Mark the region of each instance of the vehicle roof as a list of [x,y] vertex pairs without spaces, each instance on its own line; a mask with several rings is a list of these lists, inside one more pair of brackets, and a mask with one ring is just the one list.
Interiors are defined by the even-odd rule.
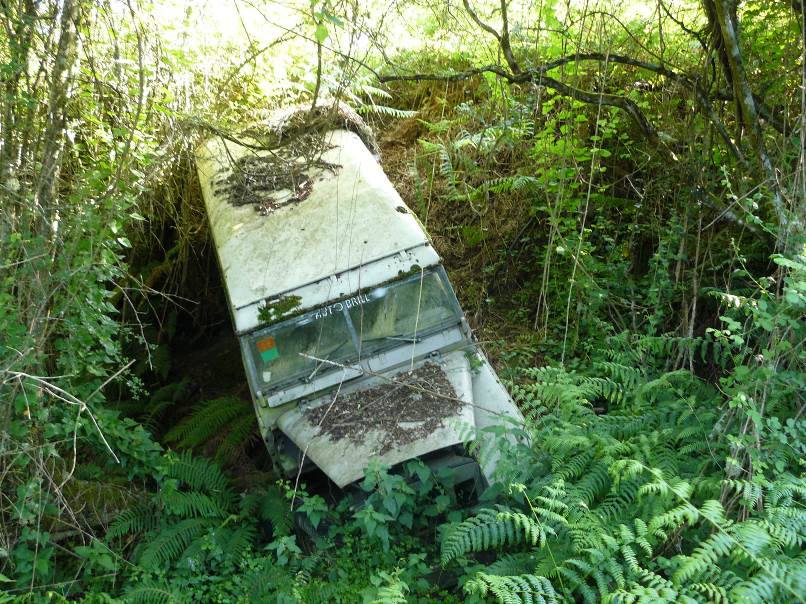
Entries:
[[386,281],[402,272],[439,263],[439,259],[421,225],[402,200],[372,154],[356,134],[346,130],[333,130],[325,134],[326,148],[320,159],[320,165],[333,164],[333,169],[317,167],[305,171],[312,183],[311,193],[300,201],[274,207],[267,216],[258,212],[254,204],[234,205],[220,183],[232,170],[233,164],[248,154],[265,159],[268,153],[217,137],[209,140],[197,151],[197,165],[210,224],[237,331],[240,335],[259,326],[258,308],[262,302],[288,296],[299,296],[298,310],[310,308]]

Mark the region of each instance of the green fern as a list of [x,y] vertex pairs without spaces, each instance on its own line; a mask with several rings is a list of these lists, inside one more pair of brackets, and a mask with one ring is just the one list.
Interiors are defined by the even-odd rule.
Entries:
[[276,535],[290,535],[293,524],[293,514],[284,490],[278,486],[273,485],[267,488],[255,489],[243,498],[241,504],[241,515],[245,517],[257,517],[261,520],[269,521]]
[[188,492],[176,491],[172,489],[165,489],[162,495],[162,500],[165,511],[178,516],[185,517],[201,517],[210,518],[223,517],[228,513],[216,499],[206,494],[194,491]]
[[479,573],[466,583],[464,588],[466,593],[483,597],[492,594],[500,604],[557,604],[560,600],[551,582],[546,578],[528,574],[516,576],[500,576],[483,573]]
[[146,504],[141,504],[130,508],[120,513],[110,526],[107,532],[107,539],[116,539],[131,534],[138,534],[154,529],[157,523],[158,517],[155,506]]
[[209,442],[216,443],[216,461],[232,461],[251,443],[259,439],[258,428],[251,402],[233,397],[225,397],[206,401],[196,406],[191,413],[165,435],[165,440],[185,449],[193,449]]
[[[549,582],[565,601],[600,602],[794,602],[806,591],[803,545],[806,540],[806,496],[803,479],[785,471],[772,483],[756,472],[752,478],[723,477],[720,461],[735,456],[736,441],[727,438],[737,403],[728,406],[721,391],[686,369],[676,369],[668,359],[694,358],[714,365],[737,361],[711,338],[646,337],[623,334],[609,338],[609,347],[587,372],[548,367],[525,369],[510,383],[513,396],[528,416],[534,448],[521,455],[521,466],[532,470],[499,478],[511,487],[513,501],[508,509],[535,519],[546,544],[507,539],[496,512],[486,510],[460,524],[447,527],[442,546],[443,564],[473,551],[492,550],[501,557],[467,579],[475,594],[491,594],[501,601],[519,601],[520,593],[502,578],[525,573]],[[513,545],[519,559],[529,561],[529,567],[507,572]],[[778,458],[800,463],[787,452]]]
[[418,111],[406,110],[377,104],[373,102],[374,103],[364,104],[357,109],[357,113],[364,115],[369,114],[373,114],[400,119],[415,117],[418,113]]
[[[238,561],[254,544],[257,534],[257,522],[262,519],[270,519],[279,533],[287,533],[292,525],[287,503],[279,489],[273,488],[261,493],[256,491],[249,497],[242,498],[240,502],[231,488],[228,479],[213,461],[202,458],[194,458],[188,451],[168,457],[165,465],[163,483],[159,492],[146,504],[123,513],[110,527],[106,538],[116,539],[129,535],[138,535],[141,540],[133,552],[133,558],[141,567],[149,569],[163,569],[174,564],[197,570],[204,564],[213,543],[220,550],[219,559]],[[160,589],[142,591],[142,598],[149,594],[160,596]]]
[[167,477],[178,480],[186,485],[192,490],[202,492],[216,498],[223,509],[230,509],[235,501],[235,494],[231,491],[228,479],[217,464],[210,460],[203,458],[194,458],[188,450],[174,457],[170,460],[166,469]]
[[524,175],[514,175],[510,176],[500,177],[485,181],[478,190],[484,192],[489,191],[495,193],[503,193],[525,189],[534,186],[539,182],[536,177]]
[[147,568],[157,568],[178,560],[192,544],[196,540],[216,526],[216,522],[208,518],[187,518],[165,526],[139,550],[138,563]]
[[146,580],[127,589],[124,595],[124,600],[132,604],[174,604],[183,600],[180,593],[175,589],[170,587],[167,583],[150,580]]
[[503,576],[509,576],[533,573],[536,562],[535,555],[531,552],[524,552],[513,554],[505,554],[485,567],[485,574]]
[[474,516],[450,528],[442,542],[441,549],[441,559],[443,566],[458,557],[470,552],[477,552],[492,548],[499,548],[505,545],[515,545],[523,543],[535,546],[542,546],[545,542],[547,533],[554,534],[554,530],[550,527],[541,524],[523,514],[499,506],[495,509],[483,509]]

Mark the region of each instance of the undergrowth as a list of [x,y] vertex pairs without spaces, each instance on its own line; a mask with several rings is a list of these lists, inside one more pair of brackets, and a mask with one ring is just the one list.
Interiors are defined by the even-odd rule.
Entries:
[[[491,3],[405,3],[396,17],[354,3],[302,2],[294,13],[300,23],[269,41],[264,31],[233,47],[195,34],[196,5],[164,32],[159,4],[49,0],[2,3],[0,139],[0,602],[797,602],[806,591],[804,460],[806,456],[806,252],[803,246],[805,141],[803,123],[803,2],[659,2],[649,19],[618,13],[616,2],[564,7],[559,2]],[[525,427],[491,429],[500,460],[493,484],[473,509],[459,503],[449,475],[436,475],[417,461],[392,469],[372,464],[353,498],[325,497],[302,484],[242,479],[249,458],[262,447],[246,392],[199,384],[198,375],[244,384],[238,350],[229,364],[199,345],[225,324],[225,304],[193,159],[196,144],[213,133],[237,136],[249,120],[282,106],[337,98],[353,103],[381,135],[383,164],[407,203],[429,229],[469,318],[527,418]],[[710,7],[724,7],[747,70],[734,62]],[[386,30],[387,15],[426,38],[416,51]],[[467,446],[484,458],[487,438]]]
[[[373,462],[360,486],[363,496],[331,502],[284,483],[239,494],[214,462],[186,454],[165,456],[155,493],[122,513],[111,526],[104,546],[125,554],[127,563],[119,568],[124,602],[257,601],[298,602],[471,602],[532,603],[579,602],[760,603],[801,601],[806,585],[806,524],[802,426],[792,419],[803,406],[806,291],[806,255],[774,258],[787,271],[781,296],[763,287],[725,308],[721,326],[702,337],[649,336],[626,331],[606,336],[604,346],[590,346],[588,362],[573,369],[555,365],[519,369],[509,386],[528,421],[518,438],[498,440],[499,464],[495,480],[474,509],[461,506],[455,495],[450,472],[436,473],[417,460],[394,472]],[[93,562],[106,550],[100,548],[83,552]]]

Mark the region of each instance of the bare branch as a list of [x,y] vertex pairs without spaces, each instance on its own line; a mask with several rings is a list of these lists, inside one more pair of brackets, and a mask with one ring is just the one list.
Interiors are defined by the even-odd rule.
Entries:
[[484,73],[493,73],[513,84],[518,83],[531,82],[548,87],[562,94],[583,102],[594,104],[602,103],[622,109],[632,117],[644,135],[651,139],[656,137],[655,129],[634,102],[622,96],[589,92],[572,87],[545,75],[549,71],[570,63],[585,61],[594,61],[607,62],[631,66],[658,74],[672,80],[693,91],[694,97],[704,113],[712,123],[730,151],[741,163],[746,164],[746,160],[738,146],[734,143],[721,120],[713,108],[710,100],[698,82],[686,74],[676,72],[660,64],[646,62],[625,55],[597,53],[582,53],[562,57],[517,74],[507,72],[494,64],[450,74],[430,74],[392,75],[380,76],[379,81],[383,83],[394,81],[456,81],[469,79]]
[[[611,94],[586,91],[574,87],[546,75],[545,72],[567,62],[574,61],[573,57],[567,57],[553,63],[517,74],[509,73],[496,66],[487,66],[453,74],[417,74],[405,76],[384,76],[380,77],[380,82],[401,81],[457,81],[471,78],[487,72],[495,74],[513,84],[530,82],[535,84],[544,86],[579,101],[591,104],[600,104],[620,108],[631,116],[641,131],[643,135],[652,140],[657,140],[657,131],[648,120],[635,102],[625,97]],[[577,55],[584,58],[593,58],[594,55]],[[604,55],[598,55],[604,60]]]
[[496,65],[488,65],[482,67],[469,69],[464,71],[452,73],[439,74],[435,73],[427,73],[403,75],[378,75],[378,82],[385,83],[399,81],[460,81],[470,79],[484,73],[493,73],[504,79],[514,83],[516,77]]
[[708,46],[705,40],[703,39],[702,34],[687,27],[685,23],[681,20],[672,15],[672,14],[668,8],[662,0],[658,0],[658,4],[667,16],[687,34],[695,38],[705,52],[708,52]]
[[522,72],[516,60],[511,47],[509,30],[507,6],[507,0],[501,0],[502,26],[502,31],[500,39],[500,45],[507,62],[513,73],[518,74]]
[[617,107],[621,109],[630,115],[645,137],[652,141],[657,141],[657,131],[649,121],[635,102],[628,98],[623,96],[585,91],[571,86],[553,78],[543,75],[537,78],[533,75],[530,79],[536,83],[552,89],[564,95],[585,103]]
[[508,19],[507,4],[506,0],[501,0],[502,26],[502,33],[500,33],[494,28],[481,20],[470,4],[468,0],[463,0],[463,4],[467,12],[473,21],[480,27],[492,35],[498,42],[508,66],[514,74],[520,74],[522,71],[517,62],[511,47],[508,23]]
[[473,21],[480,27],[492,35],[500,44],[501,40],[501,35],[491,26],[482,21],[481,20],[471,6],[468,0],[463,0],[463,4],[466,10]]

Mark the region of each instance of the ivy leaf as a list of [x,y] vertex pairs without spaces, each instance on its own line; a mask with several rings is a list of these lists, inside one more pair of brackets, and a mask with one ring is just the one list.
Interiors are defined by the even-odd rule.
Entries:
[[315,38],[317,42],[321,44],[328,37],[329,33],[327,28],[324,24],[320,23],[317,26],[315,33]]

